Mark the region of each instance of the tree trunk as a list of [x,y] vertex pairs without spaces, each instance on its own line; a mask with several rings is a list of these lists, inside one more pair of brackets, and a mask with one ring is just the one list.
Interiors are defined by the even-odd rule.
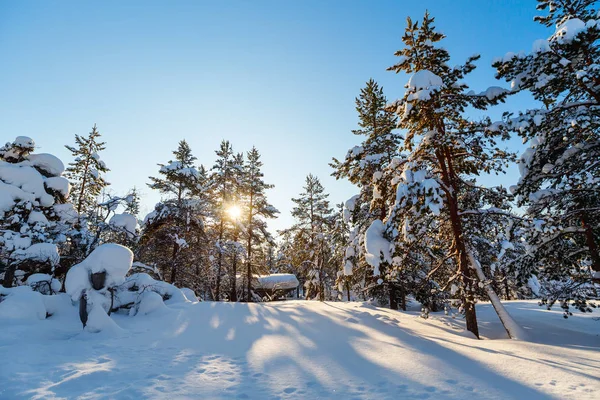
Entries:
[[253,193],[251,190],[249,200],[249,210],[248,225],[247,256],[247,290],[246,301],[249,302],[251,301],[251,291],[252,269],[252,263],[251,265],[252,257],[252,250],[253,228],[252,224],[253,220]]
[[505,298],[506,300],[510,300],[510,290],[508,282],[508,278],[505,270],[503,268],[502,270],[502,274],[504,282]]
[[15,264],[11,264],[7,267],[6,267],[4,276],[3,285],[4,287],[9,288],[13,286],[14,276],[16,270],[16,266]]
[[388,285],[389,298],[390,304],[390,309],[394,310],[398,310],[398,305],[395,288],[391,285]]
[[468,264],[466,248],[462,234],[462,227],[458,207],[458,200],[456,197],[458,193],[458,186],[453,165],[452,155],[446,147],[436,153],[441,170],[443,183],[451,190],[445,193],[449,211],[453,234],[454,246],[453,250],[457,253],[458,269],[464,289],[463,299],[462,299],[465,312],[466,328],[479,339],[479,334],[475,306],[475,299],[473,286],[475,282]]
[[224,226],[223,225],[223,214],[221,211],[220,222],[219,239],[218,244],[219,246],[218,251],[217,274],[216,281],[215,296],[214,300],[219,302],[220,298],[220,286],[221,282],[222,260],[222,243]]
[[585,230],[586,243],[590,252],[592,263],[591,269],[595,272],[594,276],[595,276],[594,280],[600,281],[600,256],[597,245],[592,228],[587,222],[585,218],[582,215],[581,222]]
[[348,282],[346,285],[347,297],[347,301],[349,302],[351,301],[350,294],[350,286]]
[[404,286],[400,286],[400,294],[399,292],[400,298],[400,308],[404,311],[408,310],[407,309],[406,302],[406,292]]
[[479,261],[474,256],[472,252],[469,252],[468,256],[472,267],[475,271],[480,281],[484,283],[484,287],[493,306],[510,338],[513,339],[519,339],[524,340],[526,336],[525,332],[516,323],[505,309],[497,295],[490,284],[487,280],[481,268]]
[[177,253],[179,246],[177,243],[174,243],[172,253],[172,257],[171,264],[172,262],[171,272],[170,283],[173,284],[175,283],[177,272],[177,268],[176,259]]
[[[237,295],[237,247],[234,250],[232,266],[231,281],[230,294],[229,298],[230,302],[238,302]],[[234,243],[237,242],[238,237],[237,226],[234,229]]]

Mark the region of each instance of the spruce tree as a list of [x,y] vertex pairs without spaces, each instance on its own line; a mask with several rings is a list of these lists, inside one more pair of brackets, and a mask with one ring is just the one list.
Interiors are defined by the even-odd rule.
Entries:
[[498,130],[517,132],[529,146],[518,161],[521,175],[519,181],[512,189],[517,198],[519,206],[524,207],[531,223],[526,235],[528,245],[527,254],[520,261],[545,284],[543,296],[550,306],[559,299],[568,316],[570,300],[582,311],[591,310],[587,302],[598,295],[591,281],[600,281],[600,138],[600,70],[596,67],[600,62],[600,28],[597,23],[596,0],[538,0],[537,10],[546,10],[548,14],[534,18],[546,27],[555,27],[555,32],[547,39],[534,41],[532,53],[507,54],[492,63],[497,70],[497,78],[510,82],[514,92],[527,91],[539,102],[539,106],[515,115],[507,114],[503,123],[498,124]]

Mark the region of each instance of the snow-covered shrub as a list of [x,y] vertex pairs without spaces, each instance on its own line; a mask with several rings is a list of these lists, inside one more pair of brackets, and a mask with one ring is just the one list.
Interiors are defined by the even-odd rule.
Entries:
[[[58,246],[66,241],[65,233],[73,222],[74,211],[72,205],[67,203],[69,192],[69,182],[62,175],[65,169],[61,160],[51,154],[33,154],[35,143],[31,138],[21,136],[0,148],[0,274],[3,278],[3,285],[7,287],[24,283],[28,276],[36,272],[53,274],[60,261]],[[24,271],[19,278],[16,273],[17,270]]]
[[168,283],[156,280],[145,273],[137,273],[127,276],[131,269],[133,262],[133,253],[126,247],[112,243],[106,243],[99,246],[82,262],[72,267],[66,276],[65,287],[67,292],[73,302],[79,302],[81,320],[86,330],[92,332],[98,332],[112,327],[114,323],[109,317],[111,313],[121,310],[129,310],[130,315],[145,314],[164,308],[165,304],[184,303],[189,301],[183,291]]
[[26,285],[32,288],[32,289],[45,295],[49,295],[58,293],[62,287],[61,282],[57,279],[48,274],[35,273],[29,276],[26,281]]

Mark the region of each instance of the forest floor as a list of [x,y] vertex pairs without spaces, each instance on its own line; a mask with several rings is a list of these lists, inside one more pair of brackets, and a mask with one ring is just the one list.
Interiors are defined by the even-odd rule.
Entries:
[[141,398],[264,399],[426,399],[600,399],[600,321],[596,313],[563,318],[561,310],[547,311],[532,301],[505,302],[507,309],[528,333],[528,341],[508,340],[492,307],[485,302],[477,305],[482,341],[464,331],[464,320],[437,313],[425,321],[417,311],[402,312],[379,308],[363,303],[296,301],[256,304],[203,302],[174,305],[144,316],[113,315],[121,329],[93,334],[82,331],[76,310],[65,295],[55,314],[45,320],[31,321],[0,320],[0,398],[137,399]]

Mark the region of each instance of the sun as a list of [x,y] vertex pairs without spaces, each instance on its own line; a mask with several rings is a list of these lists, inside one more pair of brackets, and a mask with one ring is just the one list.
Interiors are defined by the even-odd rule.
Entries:
[[229,206],[226,211],[229,216],[234,220],[236,220],[241,216],[242,212],[241,208],[237,205],[234,204],[234,205]]

